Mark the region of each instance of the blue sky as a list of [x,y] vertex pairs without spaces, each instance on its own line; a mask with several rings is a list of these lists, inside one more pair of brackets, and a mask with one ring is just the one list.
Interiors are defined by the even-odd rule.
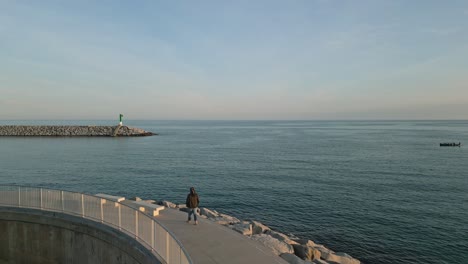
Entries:
[[295,1],[16,1],[0,0],[0,119],[112,119],[120,112],[133,119],[468,119],[468,1],[319,0]]

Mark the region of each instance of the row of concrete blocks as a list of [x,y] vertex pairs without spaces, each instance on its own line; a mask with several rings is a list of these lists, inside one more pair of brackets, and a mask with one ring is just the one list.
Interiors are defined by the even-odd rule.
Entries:
[[[164,210],[165,207],[160,205],[155,204],[144,201],[133,201],[127,200],[131,203],[126,205],[128,205],[142,212],[146,212],[152,216],[157,216],[159,215],[159,211]],[[95,196],[108,200],[115,202],[115,206],[119,206],[119,204],[126,200],[124,197],[114,196],[106,194],[102,194],[100,193],[95,195]]]

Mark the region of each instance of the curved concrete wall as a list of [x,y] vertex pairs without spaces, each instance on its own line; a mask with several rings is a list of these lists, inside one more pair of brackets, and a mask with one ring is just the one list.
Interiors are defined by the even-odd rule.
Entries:
[[20,208],[0,207],[0,264],[8,263],[49,264],[82,264],[86,263],[91,264],[111,263],[122,264],[139,264],[162,263],[155,255],[133,238],[117,230],[103,224],[86,219],[60,213]]

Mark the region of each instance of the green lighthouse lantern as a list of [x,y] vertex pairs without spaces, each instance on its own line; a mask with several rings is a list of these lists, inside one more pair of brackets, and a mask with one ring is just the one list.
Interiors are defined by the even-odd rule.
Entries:
[[123,114],[120,114],[119,117],[119,122],[120,120],[119,125],[122,126],[122,122]]

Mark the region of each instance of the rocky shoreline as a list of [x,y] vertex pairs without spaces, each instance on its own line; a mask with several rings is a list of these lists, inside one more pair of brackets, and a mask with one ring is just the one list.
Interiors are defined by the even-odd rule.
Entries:
[[[339,252],[335,252],[320,244],[316,244],[313,240],[292,237],[277,231],[273,230],[267,226],[257,221],[250,220],[244,221],[232,216],[220,213],[215,210],[211,210],[202,206],[199,210],[199,216],[231,229],[247,237],[264,245],[289,263],[294,264],[306,264],[310,263],[321,264],[360,264],[360,261],[345,253]],[[153,200],[146,200],[150,203],[156,203],[165,207],[186,212],[189,211],[185,204],[176,204],[169,201],[165,201],[157,202]],[[141,200],[141,198],[136,197],[131,200]]]
[[0,136],[17,136],[34,137],[38,136],[53,137],[124,137],[147,136],[157,135],[155,133],[149,132],[142,129],[119,125],[115,126],[38,126],[16,125],[4,125],[0,127]]

